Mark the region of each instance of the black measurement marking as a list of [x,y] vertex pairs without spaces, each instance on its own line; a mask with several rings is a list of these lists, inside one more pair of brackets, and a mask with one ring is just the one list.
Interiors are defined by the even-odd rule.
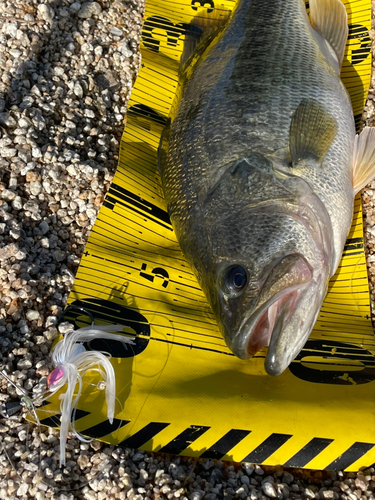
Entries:
[[351,51],[350,57],[350,61],[353,66],[362,62],[367,58],[371,51],[371,40],[368,33],[368,29],[364,26],[359,24],[350,24],[349,29],[348,40],[358,40],[359,47]]
[[161,125],[165,125],[167,120],[166,118],[150,107],[143,104],[137,104],[132,106],[128,110],[128,115],[132,116],[132,115],[136,117],[147,118]]
[[[125,241],[121,241],[122,247],[126,245],[135,251],[133,253],[140,252],[140,244],[145,243],[155,248],[156,252],[153,252],[142,247],[142,251],[154,255],[160,255],[161,250],[165,250],[165,246],[159,245],[150,241],[150,238],[146,241],[139,236],[136,239],[133,233],[122,230],[121,237],[118,232],[119,225],[114,225],[101,218],[99,213],[95,226],[95,230],[92,231],[93,234],[98,235],[98,240],[96,244],[101,248],[107,249],[109,246],[102,245],[103,241],[99,238],[104,234],[96,230],[99,226],[99,222],[105,226],[103,228],[106,233],[106,240],[118,243],[120,238]],[[137,216],[146,222],[145,218],[148,219],[145,215],[133,209],[133,213],[137,212],[137,215],[132,219],[120,213],[118,215],[125,220],[134,222]],[[160,237],[160,233],[138,223],[138,227],[143,229]],[[112,252],[122,255],[128,255],[123,251],[113,245]],[[178,248],[168,248],[169,252],[175,252],[181,255],[181,250]],[[177,245],[175,240],[164,235],[164,239]],[[138,230],[139,235],[143,235],[144,231]],[[176,260],[182,261],[184,260],[176,256]],[[114,231],[109,230],[109,228],[114,228]],[[114,237],[110,239],[109,234]],[[136,247],[131,246],[136,244]],[[124,236],[125,233],[128,237]],[[153,221],[153,219],[149,219],[149,220]],[[124,227],[128,227],[125,224]]]
[[[147,201],[146,201],[137,195],[129,191],[115,183],[112,183],[109,190],[109,194],[116,197],[137,208],[142,211],[141,215],[149,218],[152,217],[151,220],[159,223],[163,222],[169,226],[162,224],[164,228],[165,227],[170,230],[172,230],[170,219],[168,214],[166,211]],[[113,199],[110,201],[113,203]]]
[[147,264],[143,263],[141,267],[142,271],[140,272],[140,276],[152,282],[154,282],[155,277],[157,278],[161,278],[164,282],[160,285],[165,288],[168,286],[169,280],[169,276],[168,272],[164,269],[160,267],[155,267],[157,268],[152,269],[151,274],[146,273]]
[[[206,302],[201,298],[195,298],[195,294],[194,293],[193,297],[175,293],[169,291],[165,291],[165,293],[169,295],[167,296],[177,297],[180,299],[178,300],[184,299],[190,302],[190,303],[186,305],[197,307],[197,304],[205,304]],[[137,284],[140,282],[132,280],[129,278],[127,278],[127,282]],[[143,283],[143,286],[149,288],[147,289],[152,289],[154,288]],[[87,282],[95,284],[95,281],[89,280],[83,280]],[[102,285],[103,287],[110,288],[110,286]],[[86,269],[90,270],[92,268],[86,267]],[[91,277],[92,277],[92,273],[88,273]],[[177,300],[173,298],[172,300],[176,301]],[[181,301],[183,305],[183,303],[185,302]],[[185,293],[187,293],[186,290]],[[163,301],[158,301],[161,302]]]
[[[332,340],[321,340],[309,339],[304,347],[296,358],[289,367],[291,373],[302,380],[309,382],[339,385],[348,385],[369,383],[375,381],[375,357],[371,352],[359,346]],[[345,365],[345,360],[352,360],[363,364],[363,368],[360,371],[357,364],[352,370],[350,364]],[[323,358],[330,362],[330,368],[325,371],[318,358]],[[311,358],[306,362],[309,366],[303,364],[304,358]],[[318,364],[318,369],[315,369],[309,365]],[[337,365],[337,370],[332,370],[333,365]],[[343,364],[337,363],[337,359],[341,359]]]
[[191,3],[191,7],[194,11],[198,11],[198,9],[197,4],[198,6],[207,8],[207,14],[212,13],[214,10],[214,2],[211,0],[192,0]]
[[343,250],[344,252],[347,251],[359,249],[363,248],[363,239],[362,242],[358,243],[346,243]]
[[166,42],[168,46],[176,48],[179,38],[183,35],[198,37],[202,34],[202,30],[196,26],[186,23],[181,23],[175,24],[165,17],[159,16],[151,16],[144,21],[142,33],[142,39],[145,47],[155,52],[159,52],[160,46],[160,41],[152,36],[155,29],[165,31],[166,35]]
[[230,356],[234,356],[235,355],[231,352],[226,352],[221,350],[209,348],[193,345],[193,343],[187,344],[188,343],[177,342],[169,340],[151,337],[153,338],[150,339],[160,342],[176,345],[183,347],[189,348],[191,350],[195,349],[200,350],[211,352],[219,354],[222,354]]
[[[107,194],[104,202],[102,203],[109,209],[113,210],[116,204],[129,209],[141,216],[145,217],[151,221],[171,231],[173,231],[172,227],[162,223],[159,219],[155,219],[147,214],[139,210],[132,204],[123,203],[123,202]],[[133,234],[127,233],[131,236]],[[109,194],[111,191],[109,189]],[[118,196],[118,194],[115,195]]]
[[[133,357],[143,352],[148,345],[150,334],[150,325],[147,319],[139,312],[121,305],[112,302],[108,300],[93,298],[95,299],[76,300],[69,305],[79,307],[92,313],[94,319],[108,321],[115,324],[130,328],[134,331],[136,336],[132,338],[134,345],[127,345],[120,341],[98,338],[85,345],[87,345],[89,349],[108,352],[115,358],[126,358]],[[71,310],[67,315],[74,323],[76,327],[79,327],[79,323],[85,315],[77,310]]]
[[60,426],[61,421],[60,423],[61,414],[58,414],[51,416],[44,419],[40,420],[40,424],[49,427],[56,427]]
[[[198,315],[197,312],[202,313],[208,317],[213,318],[213,314],[208,309],[208,307],[201,306],[199,303],[184,303],[183,301],[178,302],[177,300],[173,299],[174,303],[171,310],[178,312],[182,314],[193,314]],[[92,281],[85,279],[81,278],[79,286],[80,290],[80,293],[84,293],[83,290],[85,288],[91,291],[94,295],[86,293],[89,300],[96,298],[97,290],[96,286],[98,281]],[[157,299],[150,298],[147,300],[159,304],[164,304],[170,307],[172,303]],[[135,295],[127,292],[128,297],[140,299],[144,299],[144,296]],[[111,286],[110,286],[103,285],[103,289],[113,290]],[[84,283],[93,284],[92,288]],[[181,310],[178,311],[177,307]]]

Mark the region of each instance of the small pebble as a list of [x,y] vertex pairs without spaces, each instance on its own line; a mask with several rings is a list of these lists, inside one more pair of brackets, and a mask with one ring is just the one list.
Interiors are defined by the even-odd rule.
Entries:
[[285,471],[282,477],[282,482],[286,483],[287,484],[291,484],[294,480],[294,476],[291,474]]
[[255,465],[255,474],[260,475],[264,475],[264,471],[259,465]]
[[333,500],[335,497],[335,495],[333,491],[331,490],[325,490],[321,492],[321,498],[323,498],[325,500]]
[[7,112],[0,112],[0,124],[9,127],[16,127],[17,123],[15,119]]
[[55,13],[53,9],[50,5],[45,4],[41,4],[39,5],[38,6],[38,16],[42,19],[50,23],[51,23],[55,15]]
[[26,318],[30,321],[36,320],[40,317],[40,313],[38,311],[30,310],[26,312]]
[[123,31],[120,29],[116,27],[114,27],[110,29],[110,33],[116,36],[121,36],[123,35]]
[[22,359],[17,362],[17,368],[20,370],[25,370],[31,368],[33,364],[29,359]]
[[28,483],[23,483],[18,489],[16,495],[20,497],[25,496],[27,493],[29,487]]
[[277,496],[276,490],[275,489],[272,483],[268,482],[266,482],[262,485],[262,489],[264,493],[264,494],[271,498],[276,498]]
[[307,488],[304,489],[304,494],[306,498],[311,499],[315,498],[315,494],[311,489]]
[[79,12],[78,10],[78,16],[81,18],[87,19],[92,17],[94,15],[98,15],[102,12],[102,8],[98,2],[86,2],[81,5]]

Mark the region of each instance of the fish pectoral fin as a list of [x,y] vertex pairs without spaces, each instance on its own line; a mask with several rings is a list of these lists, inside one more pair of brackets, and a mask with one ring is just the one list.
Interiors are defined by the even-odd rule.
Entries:
[[291,121],[289,145],[293,166],[297,166],[301,161],[308,160],[312,160],[318,164],[321,164],[337,133],[337,121],[331,114],[327,112],[324,106],[314,99],[303,99],[294,114]]
[[333,49],[337,57],[339,66],[341,68],[345,50],[345,47],[348,35],[347,13],[344,4],[339,0],[310,0],[310,19],[312,27],[318,31],[327,41]]
[[353,174],[352,181],[355,194],[365,187],[375,176],[375,127],[364,127],[360,134],[356,135],[355,139],[353,157]]

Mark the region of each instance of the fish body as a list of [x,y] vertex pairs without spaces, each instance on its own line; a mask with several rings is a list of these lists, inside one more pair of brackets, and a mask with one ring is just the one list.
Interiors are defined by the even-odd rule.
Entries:
[[[303,347],[314,325],[327,290],[328,281],[337,268],[352,219],[354,194],[353,181],[353,155],[357,142],[350,98],[340,78],[340,69],[346,37],[346,11],[339,0],[311,0],[310,5],[321,31],[309,21],[303,0],[242,0],[221,33],[205,50],[189,78],[184,82],[181,102],[161,144],[159,168],[169,213],[181,247],[210,303],[227,345],[241,359],[247,359],[269,344],[265,365],[268,374],[281,374]],[[323,9],[322,18],[332,6],[340,11],[333,16],[342,20],[334,30],[320,25],[319,8]]]

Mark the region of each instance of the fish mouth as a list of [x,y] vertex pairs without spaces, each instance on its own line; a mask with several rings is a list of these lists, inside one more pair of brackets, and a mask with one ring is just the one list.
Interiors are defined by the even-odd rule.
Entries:
[[[264,311],[257,314],[255,320],[247,321],[245,325],[241,329],[248,338],[247,344],[245,346],[247,354],[247,358],[251,358],[264,347],[269,345],[274,331],[279,330],[285,322],[287,322],[297,301],[298,290],[293,290],[281,295],[281,297],[275,300],[270,304],[266,306]],[[252,323],[250,330],[249,329],[249,323]]]
[[251,358],[262,349],[270,344],[273,333],[281,329],[285,323],[287,323],[293,311],[298,306],[298,297],[302,291],[307,285],[305,284],[298,287],[293,287],[292,289],[284,290],[275,296],[247,317],[243,321],[238,333],[235,338],[232,347],[233,352],[241,359],[247,359]]
[[[243,320],[231,344],[230,348],[236,356],[242,359],[247,359],[252,357],[264,347],[269,346],[265,361],[265,367],[267,374],[275,376],[281,374],[289,365],[298,354],[307,340],[318,316],[321,304],[324,298],[326,290],[324,283],[325,271],[316,275],[306,261],[301,257],[294,258],[294,262],[297,266],[290,267],[286,275],[289,286],[284,287],[275,293],[275,286],[281,281],[273,282],[268,289],[264,290],[263,298],[255,311],[251,311]],[[297,269],[298,278],[293,272]]]

